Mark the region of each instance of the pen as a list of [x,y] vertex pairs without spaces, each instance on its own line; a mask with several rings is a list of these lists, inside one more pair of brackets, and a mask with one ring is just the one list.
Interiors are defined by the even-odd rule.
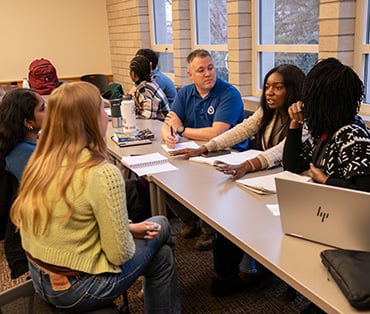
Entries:
[[170,127],[171,136],[173,137],[174,135],[174,133],[172,125]]

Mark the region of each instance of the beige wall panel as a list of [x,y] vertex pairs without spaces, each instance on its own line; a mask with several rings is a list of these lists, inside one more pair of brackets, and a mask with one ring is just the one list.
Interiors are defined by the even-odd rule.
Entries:
[[108,74],[112,73],[110,54],[106,7],[106,0],[65,0],[61,1],[51,0],[14,0],[10,1],[0,1],[0,8],[1,16],[0,23],[2,47],[1,52],[0,73],[0,81],[20,80],[27,75],[30,62],[34,59],[43,57],[50,59],[57,69],[59,77],[79,76],[88,73],[104,73]]

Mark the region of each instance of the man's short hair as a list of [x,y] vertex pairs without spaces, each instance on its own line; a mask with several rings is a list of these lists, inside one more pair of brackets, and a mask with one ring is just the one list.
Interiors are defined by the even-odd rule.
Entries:
[[144,49],[140,49],[136,52],[136,56],[141,55],[145,57],[151,62],[152,66],[152,70],[156,69],[158,64],[158,60],[159,58],[158,53],[148,48]]
[[197,57],[203,58],[206,57],[212,57],[209,51],[208,51],[204,49],[195,49],[197,50],[193,50],[187,57],[187,61],[188,65]]

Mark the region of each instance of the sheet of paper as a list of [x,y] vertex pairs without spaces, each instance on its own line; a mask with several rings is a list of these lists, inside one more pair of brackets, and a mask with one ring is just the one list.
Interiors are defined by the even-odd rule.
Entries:
[[266,207],[269,209],[273,216],[280,216],[279,205],[277,204],[266,204]]
[[187,141],[185,142],[178,142],[175,147],[176,148],[168,148],[166,144],[162,144],[161,147],[168,153],[172,153],[170,152],[175,151],[181,149],[189,148],[193,148],[195,149],[199,147],[199,145],[193,141]]
[[279,177],[293,180],[309,182],[313,180],[309,177],[300,175],[287,171],[283,171],[278,173],[262,176],[251,178],[240,179],[236,181],[241,187],[248,189],[256,193],[261,194],[272,194],[276,193],[275,177]]
[[203,156],[191,157],[189,160],[196,162],[208,164],[214,166],[218,164],[223,163],[233,165],[237,165],[249,159],[251,159],[257,156],[262,151],[254,150],[251,149],[243,152],[232,152],[229,154],[224,155],[220,156],[210,157],[201,157]]

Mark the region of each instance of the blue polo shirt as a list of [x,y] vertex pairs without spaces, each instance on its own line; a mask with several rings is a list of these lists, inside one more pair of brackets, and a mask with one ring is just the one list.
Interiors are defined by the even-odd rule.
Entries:
[[175,97],[176,97],[177,91],[174,84],[170,78],[163,74],[160,70],[156,69],[154,70],[153,71],[153,78],[166,95],[169,102],[169,104],[170,108],[172,104]]
[[[217,79],[215,85],[207,96],[201,99],[201,97],[193,84],[188,85],[181,88],[176,96],[171,108],[178,116],[185,127],[198,128],[208,127],[212,126],[213,122],[222,122],[230,124],[233,127],[244,120],[245,115],[241,96],[238,90],[230,84],[220,79]],[[247,149],[249,141],[245,140],[233,146],[232,148],[242,151]]]

